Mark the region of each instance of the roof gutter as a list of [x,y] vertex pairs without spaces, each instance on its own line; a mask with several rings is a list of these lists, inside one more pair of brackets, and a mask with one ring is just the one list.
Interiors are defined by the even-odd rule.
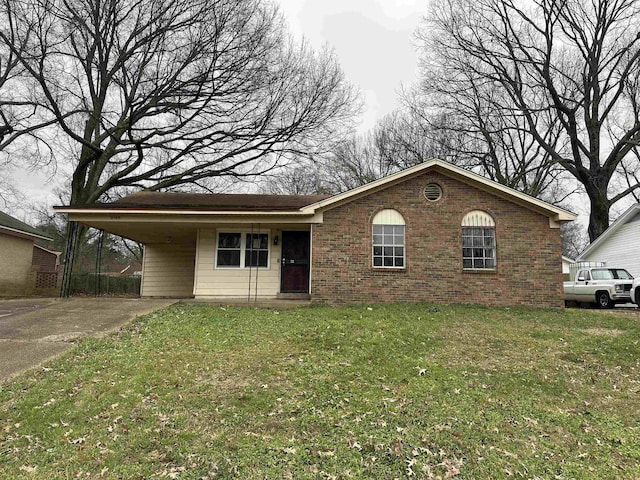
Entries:
[[2,225],[0,225],[0,230],[4,230],[12,233],[16,233],[22,236],[26,236],[34,238],[37,238],[49,241],[53,241],[53,238],[48,237],[17,229],[12,228]]
[[111,208],[107,209],[63,207],[53,207],[56,212],[67,214],[89,214],[120,215],[144,214],[155,215],[194,215],[217,216],[223,215],[226,216],[288,216],[313,216],[315,212],[311,212],[298,210],[294,211],[289,210],[275,211],[229,210],[219,211],[221,210],[193,210],[171,209],[139,209]]

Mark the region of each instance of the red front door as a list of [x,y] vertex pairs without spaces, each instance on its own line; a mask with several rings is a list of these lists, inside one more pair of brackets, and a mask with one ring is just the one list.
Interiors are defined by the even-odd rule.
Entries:
[[281,293],[309,293],[310,252],[310,232],[306,231],[282,231],[282,238],[281,269]]

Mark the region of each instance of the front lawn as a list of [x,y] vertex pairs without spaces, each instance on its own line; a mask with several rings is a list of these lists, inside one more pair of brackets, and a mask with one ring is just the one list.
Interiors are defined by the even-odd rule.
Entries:
[[283,311],[182,305],[142,317],[126,330],[107,338],[86,340],[64,357],[0,387],[0,478],[270,478],[466,478],[635,479],[640,477],[640,316],[597,312],[420,305],[405,305],[337,308],[315,307]]

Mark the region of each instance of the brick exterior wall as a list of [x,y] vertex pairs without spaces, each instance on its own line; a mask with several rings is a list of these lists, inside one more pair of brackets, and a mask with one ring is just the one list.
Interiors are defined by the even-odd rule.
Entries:
[[33,251],[33,239],[26,239],[0,233],[0,296],[5,295],[20,295],[30,292],[31,288],[30,274],[31,270]]
[[[468,303],[492,305],[521,305],[545,307],[561,307],[563,303],[561,259],[561,242],[559,229],[551,229],[547,217],[492,194],[434,171],[410,178],[403,182],[325,212],[323,223],[313,226],[311,289],[313,302],[325,303],[402,302]],[[473,210],[483,210],[490,214],[496,222],[497,269],[493,271],[467,271],[462,268],[461,222],[466,213]],[[372,219],[377,212],[388,208],[395,209],[403,215],[406,223],[406,268],[402,270],[373,269],[372,264]],[[423,195],[423,189],[429,182],[437,182],[442,188],[444,196],[437,202],[428,202]]]
[[32,265],[37,268],[38,271],[47,272],[56,272],[57,255],[33,246],[33,256]]

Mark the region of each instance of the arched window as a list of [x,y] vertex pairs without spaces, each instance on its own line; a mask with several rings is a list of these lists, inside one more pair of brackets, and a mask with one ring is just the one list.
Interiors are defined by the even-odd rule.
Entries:
[[379,212],[373,218],[372,232],[373,268],[405,268],[405,221],[401,214],[395,210],[391,209],[387,209]]
[[495,223],[492,217],[487,213],[483,211],[476,210],[466,214],[462,221],[462,256],[464,269],[496,269],[496,246]]

